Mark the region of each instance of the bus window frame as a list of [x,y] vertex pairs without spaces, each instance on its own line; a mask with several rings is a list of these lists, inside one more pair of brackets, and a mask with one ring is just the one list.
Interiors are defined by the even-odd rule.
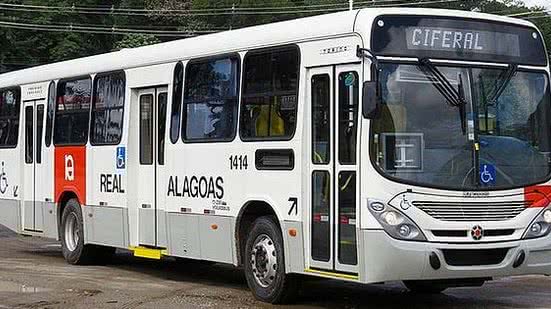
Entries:
[[[49,148],[52,146],[53,142],[55,115],[57,107],[56,105],[57,101],[57,85],[56,81],[52,80],[48,86],[48,96],[46,104],[46,116],[44,128],[44,136],[45,148]],[[52,116],[51,121],[50,129],[48,130],[48,115],[51,113]],[[50,106],[50,100],[52,93],[52,85],[53,87],[53,97],[54,99],[52,104]],[[50,112],[50,108],[53,108],[53,111]],[[48,137],[48,132],[49,131],[49,135]]]
[[[247,51],[243,59],[243,65],[242,69],[243,71],[239,102],[239,128],[238,128],[240,140],[245,143],[258,142],[268,142],[281,141],[285,142],[292,141],[296,134],[298,123],[298,114],[300,106],[301,95],[302,59],[302,53],[299,44],[287,44],[285,45],[272,46],[266,48],[252,49]],[[241,112],[243,105],[243,99],[245,83],[245,66],[249,57],[253,55],[269,52],[292,50],[292,49],[296,50],[298,59],[297,64],[298,68],[297,75],[298,73],[297,84],[297,102],[295,112],[295,118],[297,119],[293,128],[293,132],[287,137],[282,138],[280,137],[244,137],[241,130],[242,126]]]
[[[56,147],[84,146],[86,146],[90,140],[89,135],[90,124],[93,96],[94,83],[94,79],[92,75],[81,75],[76,77],[64,78],[57,81],[56,88],[56,99],[55,106],[54,121],[52,139],[52,144]],[[58,104],[57,99],[58,101],[59,88],[60,84],[69,81],[85,80],[83,79],[89,79],[91,87],[90,90],[90,107],[88,111],[88,123],[86,127],[88,131],[86,135],[86,140],[82,143],[55,143],[55,126],[58,113]]]
[[[98,73],[94,76],[92,81],[91,102],[89,121],[88,138],[92,146],[113,146],[120,145],[123,139],[124,133],[124,129],[125,113],[127,102],[126,98],[127,90],[127,79],[125,70],[116,70],[113,71]],[[121,133],[119,138],[117,142],[109,143],[97,143],[93,142],[92,135],[92,130],[94,126],[94,122],[92,120],[95,107],[96,89],[96,84],[97,79],[106,76],[119,74],[122,73],[123,80],[124,84],[123,103],[122,108],[121,123]],[[117,108],[109,108],[112,109],[117,109],[122,107],[115,107]]]
[[[183,141],[184,144],[217,143],[231,143],[236,139],[240,117],[240,103],[242,95],[243,71],[243,67],[244,61],[239,53],[235,52],[211,56],[190,59],[185,63],[183,74],[184,74],[183,81],[182,93],[181,97],[179,139]],[[184,132],[187,127],[187,105],[185,101],[186,87],[186,82],[189,75],[189,69],[193,64],[226,59],[231,59],[236,58],[238,63],[237,66],[238,82],[236,92],[236,105],[234,113],[234,120],[233,131],[231,137],[225,138],[212,138],[190,139],[186,139]]]
[[18,95],[18,102],[17,100],[18,108],[18,113],[17,117],[18,121],[17,136],[16,141],[14,145],[0,145],[0,149],[14,149],[18,148],[19,144],[19,142],[21,127],[23,125],[21,120],[22,116],[22,97],[21,99],[22,94],[21,87],[19,86],[12,86],[14,87],[10,87],[0,88],[0,92],[6,91],[8,90],[17,91]]
[[[184,61],[178,61],[174,67],[173,71],[172,82],[172,96],[170,100],[170,116],[167,111],[167,117],[170,121],[169,125],[167,126],[169,138],[172,144],[176,144],[180,139],[180,134],[183,118],[182,112],[185,81],[185,75],[187,64],[184,63]],[[181,67],[181,85],[178,87],[181,89],[176,89],[177,86],[175,82],[176,80],[176,71],[180,65]],[[178,118],[175,122],[173,119],[173,113],[175,105],[178,105]],[[179,100],[175,100],[177,92],[179,96]],[[171,135],[174,129],[176,130],[175,136]],[[175,129],[174,126],[178,126]],[[166,146],[166,140],[165,143]]]

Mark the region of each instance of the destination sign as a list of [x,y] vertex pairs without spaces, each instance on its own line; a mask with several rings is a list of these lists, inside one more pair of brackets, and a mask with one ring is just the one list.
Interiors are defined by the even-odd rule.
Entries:
[[519,36],[515,34],[504,33],[484,31],[469,30],[446,28],[416,27],[408,27],[406,30],[407,48],[411,50],[424,50],[451,51],[455,52],[462,51],[473,53],[496,54],[505,55],[513,57],[520,57],[520,43]]
[[493,62],[543,66],[547,66],[547,57],[543,39],[537,29],[525,26],[499,22],[482,20],[450,17],[407,16],[401,15],[389,15],[377,18],[373,26],[372,37],[372,49],[374,53],[381,56],[425,58]]

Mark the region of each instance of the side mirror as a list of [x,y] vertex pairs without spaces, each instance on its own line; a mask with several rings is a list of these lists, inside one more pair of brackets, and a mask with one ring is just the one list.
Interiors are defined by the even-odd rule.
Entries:
[[381,102],[378,89],[378,82],[374,81],[368,81],[363,83],[362,104],[362,111],[364,117],[368,119],[373,119],[377,118],[379,113]]

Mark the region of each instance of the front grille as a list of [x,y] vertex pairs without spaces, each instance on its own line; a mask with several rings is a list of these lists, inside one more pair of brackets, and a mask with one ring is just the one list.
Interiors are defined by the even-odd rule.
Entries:
[[510,248],[500,248],[498,249],[481,249],[483,250],[475,249],[470,250],[456,249],[446,249],[442,250],[446,263],[451,266],[478,266],[497,265],[503,262]]
[[436,219],[444,221],[503,221],[513,219],[530,206],[530,202],[520,201],[496,202],[454,202],[432,201],[414,201],[413,205],[426,213]]
[[467,237],[468,235],[468,231],[464,230],[433,230],[432,232],[434,236],[439,237]]
[[[437,237],[469,237],[469,231],[465,230],[432,230],[433,235]],[[483,237],[497,237],[510,236],[514,234],[515,230],[513,229],[497,229],[493,230],[484,230]]]

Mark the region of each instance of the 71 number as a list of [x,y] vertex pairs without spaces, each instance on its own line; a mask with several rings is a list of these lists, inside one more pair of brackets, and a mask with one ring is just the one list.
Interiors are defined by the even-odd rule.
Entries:
[[247,170],[248,168],[248,162],[247,155],[233,155],[229,157],[230,165],[230,170]]

